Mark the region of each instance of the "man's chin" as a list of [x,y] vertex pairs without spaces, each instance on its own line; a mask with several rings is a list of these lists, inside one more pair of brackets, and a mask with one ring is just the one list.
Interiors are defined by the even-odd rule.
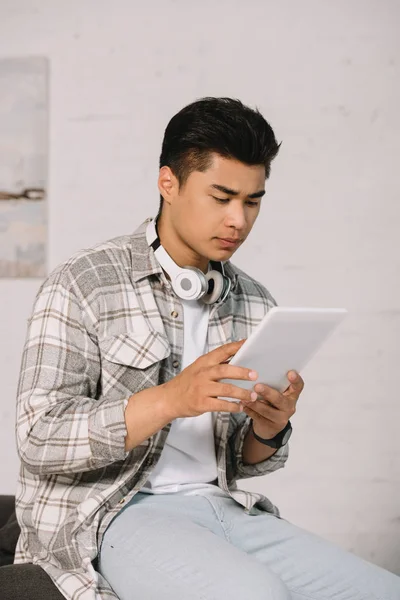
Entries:
[[236,251],[240,246],[235,246],[231,248],[224,248],[214,242],[218,241],[214,238],[211,242],[206,248],[202,248],[201,253],[208,261],[223,262],[229,260]]
[[232,255],[236,252],[237,248],[233,249],[220,249],[217,251],[210,252],[209,260],[220,262],[226,261],[230,259]]

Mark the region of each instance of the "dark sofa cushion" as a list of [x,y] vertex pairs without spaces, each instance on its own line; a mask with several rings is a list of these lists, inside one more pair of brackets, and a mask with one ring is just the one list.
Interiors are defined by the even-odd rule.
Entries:
[[11,495],[0,495],[0,529],[6,523],[12,513],[15,509],[15,496]]
[[9,565],[13,564],[15,551],[16,546],[20,532],[20,528],[16,517],[15,508],[15,497],[10,495],[7,496],[3,495],[0,498],[0,566]]
[[17,564],[0,567],[0,594],[1,600],[65,600],[64,597],[44,570],[40,566],[28,563],[26,564]]
[[16,516],[15,510],[14,509],[7,521],[0,530],[0,567],[13,564],[15,551],[16,546],[20,532],[20,528]]

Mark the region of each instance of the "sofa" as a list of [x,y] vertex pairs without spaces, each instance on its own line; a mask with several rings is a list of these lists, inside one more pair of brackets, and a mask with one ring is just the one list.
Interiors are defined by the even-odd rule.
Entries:
[[64,597],[43,569],[37,565],[31,564],[13,564],[16,545],[20,531],[15,512],[15,497],[11,495],[0,495],[0,600],[44,600],[63,600]]

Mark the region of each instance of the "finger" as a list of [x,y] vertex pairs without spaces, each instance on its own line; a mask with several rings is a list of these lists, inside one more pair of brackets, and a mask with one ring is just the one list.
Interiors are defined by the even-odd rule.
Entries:
[[261,401],[257,400],[254,402],[243,402],[243,406],[247,409],[247,408],[251,409],[254,413],[260,417],[266,418],[272,421],[280,420],[282,411]]
[[255,391],[259,389],[259,385],[263,388],[265,388],[261,395],[258,391],[258,400],[261,404],[265,404],[271,407],[276,410],[290,414],[294,414],[296,407],[297,398],[294,396],[282,394],[271,388],[262,384],[258,384],[254,387]]
[[223,345],[209,352],[202,357],[207,365],[212,366],[226,361],[236,354],[236,353],[246,340],[245,338],[238,341],[231,342]]
[[260,422],[260,419],[265,422],[269,424],[278,431],[281,431],[285,426],[289,419],[293,416],[294,412],[288,412],[276,410],[275,408],[270,407],[254,406],[258,403],[254,402],[252,404],[243,406],[243,411],[256,422]]
[[258,373],[248,368],[226,364],[219,364],[210,369],[209,375],[211,380],[218,381],[224,379],[247,380],[254,381],[258,378]]
[[263,400],[277,408],[283,407],[282,406],[286,400],[286,398],[280,392],[264,384],[257,384],[254,386],[254,390],[261,398]]
[[223,412],[238,413],[242,412],[243,406],[241,403],[232,401],[221,400],[217,398],[213,399],[212,407],[210,408],[210,412]]
[[295,371],[288,371],[288,378],[290,383],[289,387],[284,391],[285,395],[296,395],[297,399],[304,388],[304,381],[300,375]]
[[251,406],[243,406],[243,412],[244,412],[253,419],[254,422],[259,422],[261,418],[265,423],[270,425],[272,429],[273,428],[277,428],[279,426],[276,424],[281,422],[281,420],[276,420],[275,415],[269,416],[260,415],[254,408],[252,404]]
[[240,387],[233,384],[225,383],[215,383],[215,387],[213,387],[213,395],[220,397],[227,397],[249,402],[249,401],[257,399],[257,393],[250,389],[245,389]]
[[272,422],[277,423],[288,421],[296,412],[296,405],[294,401],[292,401],[286,406],[281,408],[277,408],[273,406],[268,405],[263,401],[258,400],[251,403],[242,402],[245,408],[250,408],[254,412],[260,417],[268,419]]

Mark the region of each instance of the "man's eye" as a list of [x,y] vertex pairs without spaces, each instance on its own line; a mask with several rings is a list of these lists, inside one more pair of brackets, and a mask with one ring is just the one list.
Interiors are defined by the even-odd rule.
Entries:
[[225,203],[229,201],[229,198],[220,198],[213,196],[213,198],[217,201],[221,203]]
[[[213,196],[212,197],[219,203],[220,203],[224,204],[230,201],[230,198],[221,198]],[[246,204],[253,207],[257,207],[259,204],[259,202],[257,201],[247,201]]]

